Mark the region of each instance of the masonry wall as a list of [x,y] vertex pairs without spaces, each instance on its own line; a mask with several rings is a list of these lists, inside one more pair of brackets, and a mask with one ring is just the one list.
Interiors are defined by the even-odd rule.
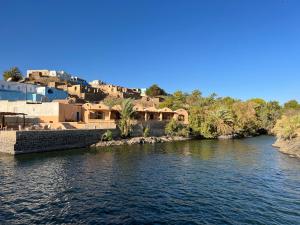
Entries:
[[[69,130],[44,130],[22,131],[0,131],[0,152],[12,154],[20,154],[36,152],[43,152],[57,150],[62,150],[88,147],[100,141],[102,136],[106,129],[71,129]],[[143,127],[150,126],[150,136],[160,136],[164,135],[164,131],[165,123],[161,122],[152,121],[150,122],[146,122],[142,124],[135,124],[133,131],[133,136],[143,136]],[[111,129],[114,138],[119,137],[120,134],[118,129]]]
[[137,122],[136,120],[136,124],[133,127],[132,137],[133,136],[143,136],[143,128],[147,127],[150,128],[150,136],[161,136],[165,135],[165,127],[167,123],[166,121],[148,121],[140,122],[142,121]]
[[[19,154],[35,152],[43,152],[57,150],[62,150],[87,147],[100,141],[102,134],[107,130],[82,130],[62,130],[28,131],[0,131],[0,152],[12,154]],[[112,130],[114,137],[118,136],[118,130]]]

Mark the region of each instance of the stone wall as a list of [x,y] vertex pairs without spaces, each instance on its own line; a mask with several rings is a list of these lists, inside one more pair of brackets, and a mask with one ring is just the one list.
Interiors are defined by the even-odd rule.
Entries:
[[[78,129],[76,130],[54,130],[32,131],[0,131],[0,152],[12,154],[20,154],[34,152],[43,152],[57,150],[63,150],[75,148],[80,148],[87,147],[100,141],[102,135],[106,130],[101,129],[91,130]],[[112,130],[114,138],[119,135],[117,130]]]
[[144,122],[139,122],[133,126],[132,136],[136,137],[141,136],[143,136],[143,128],[148,127],[150,130],[150,136],[161,136],[165,135],[165,127],[167,123],[166,121],[148,121]]
[[[35,152],[43,152],[57,150],[63,150],[77,148],[81,148],[88,147],[100,141],[102,136],[106,129],[70,129],[68,130],[43,130],[21,131],[0,131],[0,152],[12,154],[19,154]],[[151,136],[160,136],[164,135],[164,128],[166,123],[153,121],[149,121],[141,124],[136,124],[134,127],[132,136],[143,136],[143,127],[149,126]],[[120,134],[118,129],[111,129],[114,138],[119,137]]]

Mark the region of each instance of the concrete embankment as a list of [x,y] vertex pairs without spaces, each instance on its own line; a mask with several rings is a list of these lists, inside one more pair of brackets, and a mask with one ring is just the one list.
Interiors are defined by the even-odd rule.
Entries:
[[300,158],[300,137],[297,137],[290,140],[277,139],[277,141],[272,145],[277,148],[278,148],[279,151],[283,153],[287,154],[291,156]]

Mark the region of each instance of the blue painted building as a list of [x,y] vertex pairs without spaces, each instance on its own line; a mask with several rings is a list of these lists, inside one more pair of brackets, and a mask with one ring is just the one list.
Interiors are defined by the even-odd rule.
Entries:
[[37,94],[45,96],[45,101],[62,100],[67,98],[68,97],[68,93],[66,91],[50,87],[43,87],[41,86],[36,88],[37,92]]
[[36,93],[36,85],[21,83],[16,82],[12,82],[0,81],[0,100],[4,100],[15,101],[19,100],[36,101],[43,101],[45,97]]
[[35,102],[42,102],[49,101],[66,99],[68,97],[68,93],[65,91],[54,88],[49,87],[45,87],[31,84],[24,83],[12,82],[0,81],[0,100],[7,100],[12,101],[25,100]]

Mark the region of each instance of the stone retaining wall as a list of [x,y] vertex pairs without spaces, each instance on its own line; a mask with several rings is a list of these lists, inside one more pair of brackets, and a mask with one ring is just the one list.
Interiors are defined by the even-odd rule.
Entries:
[[[12,154],[18,154],[34,152],[43,152],[57,150],[62,150],[76,148],[80,148],[87,147],[100,141],[102,135],[106,130],[99,129],[91,130],[78,129],[76,130],[54,130],[32,131],[0,131],[0,152]],[[118,130],[112,130],[114,137],[118,136]]]
[[[67,130],[44,130],[22,131],[0,131],[0,152],[12,154],[19,154],[35,152],[43,152],[57,150],[63,150],[67,149],[88,147],[100,141],[102,136],[106,129],[71,129]],[[159,122],[148,122],[141,124],[135,124],[133,131],[132,136],[136,137],[139,136],[143,136],[143,127],[149,126],[150,130],[150,136],[164,136],[164,131],[165,123]],[[114,138],[121,136],[118,129],[111,129]]]
[[166,135],[165,134],[165,127],[167,123],[168,122],[158,121],[149,121],[145,122],[141,122],[133,126],[132,136],[135,137],[143,136],[143,128],[148,127],[150,130],[150,136],[154,136],[158,137]]

